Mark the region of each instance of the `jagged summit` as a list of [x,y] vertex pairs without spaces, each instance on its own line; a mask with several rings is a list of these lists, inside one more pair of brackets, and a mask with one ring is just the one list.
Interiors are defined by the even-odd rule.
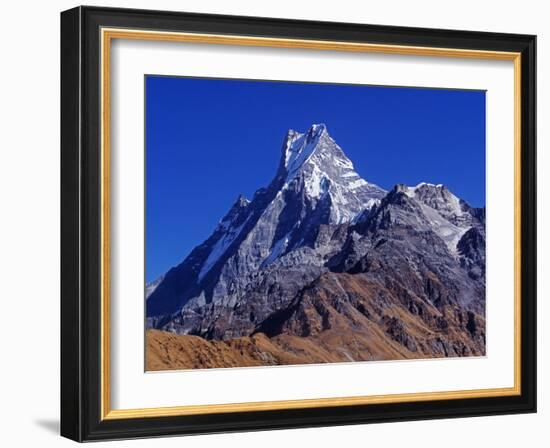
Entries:
[[[343,166],[353,170],[353,163],[348,159],[342,150],[336,143],[329,134],[325,124],[313,124],[306,132],[301,133],[291,129],[288,132],[283,145],[282,158],[280,168],[284,171],[286,175],[291,176],[301,168],[310,162],[325,164],[328,162],[330,157],[334,157]],[[311,160],[314,155],[316,160]]]
[[443,184],[433,184],[422,182],[413,187],[402,184],[395,185],[376,207],[365,213],[356,221],[357,225],[363,226],[368,225],[370,229],[390,228],[398,226],[404,226],[419,233],[429,229],[444,242],[450,255],[458,257],[459,253],[457,245],[466,232],[474,227],[479,228],[484,227],[484,213],[479,209],[475,209],[456,196]]
[[288,131],[283,147],[282,164],[288,173],[300,168],[299,167],[306,162],[313,153],[320,148],[319,143],[321,139],[330,138],[327,130],[325,124],[313,124],[306,133],[301,133],[292,129]]
[[479,213],[479,209],[472,208],[465,200],[459,198],[449,190],[447,186],[443,184],[433,184],[422,182],[414,187],[408,187],[405,193],[410,197],[415,198],[423,204],[437,211],[443,218],[460,227],[471,227],[480,217],[476,215],[476,209]]
[[325,124],[313,124],[304,134],[290,129],[284,141],[281,160],[275,181],[282,190],[302,190],[310,200],[318,202],[323,201],[330,203],[328,218],[330,223],[341,223],[351,221],[363,210],[385,195],[385,190],[363,179],[355,170],[352,162],[330,135]]

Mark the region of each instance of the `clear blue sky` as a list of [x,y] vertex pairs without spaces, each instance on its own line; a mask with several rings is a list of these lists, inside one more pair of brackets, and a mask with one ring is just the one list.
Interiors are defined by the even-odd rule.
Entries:
[[208,237],[240,193],[250,198],[256,189],[267,185],[275,174],[284,136],[289,128],[304,132],[314,123],[325,123],[330,134],[353,162],[360,176],[389,190],[397,183],[415,185],[420,182],[442,183],[473,206],[485,206],[485,92],[457,90],[207,79],[146,76],[146,280],[151,281],[184,259],[192,248]]

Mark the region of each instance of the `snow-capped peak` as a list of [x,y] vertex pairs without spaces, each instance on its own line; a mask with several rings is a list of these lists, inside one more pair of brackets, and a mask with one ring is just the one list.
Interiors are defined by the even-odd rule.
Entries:
[[279,176],[286,179],[287,183],[293,180],[299,171],[303,171],[307,167],[311,172],[311,167],[316,167],[317,171],[328,172],[338,169],[337,177],[350,178],[359,178],[359,176],[354,170],[353,164],[343,151],[336,143],[329,134],[326,125],[322,124],[315,124],[310,127],[308,131],[301,133],[294,130],[289,130],[283,146],[283,151],[279,171]]
[[461,216],[464,210],[460,199],[448,190],[446,186],[442,184],[435,184],[424,182],[422,182],[414,187],[405,187],[404,192],[410,197],[415,198],[427,205],[437,210],[444,215],[450,215]]
[[323,124],[313,124],[307,132],[301,133],[294,130],[289,130],[287,136],[284,149],[284,164],[287,174],[292,174],[307,162],[314,152],[321,148],[320,144],[321,140],[328,139],[333,142],[328,133],[326,126]]
[[395,186],[394,191],[401,192],[419,204],[425,216],[428,220],[432,228],[446,243],[451,253],[457,254],[457,244],[460,239],[468,229],[475,225],[476,219],[470,211],[471,207],[464,201],[455,196],[445,185],[422,182],[412,188],[401,183]]
[[355,170],[352,162],[330,135],[325,124],[314,124],[304,133],[289,129],[284,143],[278,177],[282,183],[282,190],[301,188],[312,201],[329,200],[331,205],[329,223],[340,223],[350,221],[359,213],[372,205],[369,201],[373,199],[379,199],[386,193],[381,188],[364,180]]

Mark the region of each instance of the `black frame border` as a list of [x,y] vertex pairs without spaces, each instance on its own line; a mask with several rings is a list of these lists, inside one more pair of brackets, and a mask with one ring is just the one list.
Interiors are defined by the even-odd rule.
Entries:
[[[526,35],[292,20],[82,6],[61,13],[61,345],[61,435],[77,441],[81,441],[291,428],[536,412],[536,268],[536,36]],[[100,250],[101,220],[100,146],[101,62],[100,31],[101,27],[240,35],[297,39],[306,39],[513,52],[521,53],[521,375],[521,395],[496,397],[298,409],[181,416],[101,420],[101,369],[100,354],[101,317]]]

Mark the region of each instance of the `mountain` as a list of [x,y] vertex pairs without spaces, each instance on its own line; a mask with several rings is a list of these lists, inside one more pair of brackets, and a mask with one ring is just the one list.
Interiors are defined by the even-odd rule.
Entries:
[[[148,344],[155,353],[165,353],[174,344],[191,359],[189,352],[201,347],[208,352],[219,350],[227,355],[202,367],[221,367],[240,362],[244,365],[316,362],[448,356],[483,355],[485,348],[485,211],[470,206],[443,186],[423,183],[413,187],[398,184],[389,192],[361,178],[346,155],[329,134],[325,125],[317,124],[304,133],[289,130],[283,142],[279,166],[271,184],[256,191],[251,201],[240,195],[208,239],[193,250],[184,261],[147,287],[147,328],[176,334],[168,339],[156,330],[148,332]],[[251,349],[242,360],[233,348],[237,340]],[[189,344],[189,338],[201,339],[201,344]],[[162,368],[183,368],[178,364]]]
[[323,262],[316,252],[309,250],[317,238],[322,225],[335,225],[351,221],[356,215],[385,195],[384,190],[363,180],[354,169],[352,163],[330,136],[325,125],[314,125],[304,134],[289,130],[283,143],[280,163],[276,175],[268,187],[258,189],[250,201],[240,195],[208,239],[192,251],[180,265],[168,272],[147,299],[147,313],[149,317],[173,313],[191,301],[196,305],[204,305],[240,294],[258,272],[291,252],[306,259],[308,263],[316,266],[316,273]]

